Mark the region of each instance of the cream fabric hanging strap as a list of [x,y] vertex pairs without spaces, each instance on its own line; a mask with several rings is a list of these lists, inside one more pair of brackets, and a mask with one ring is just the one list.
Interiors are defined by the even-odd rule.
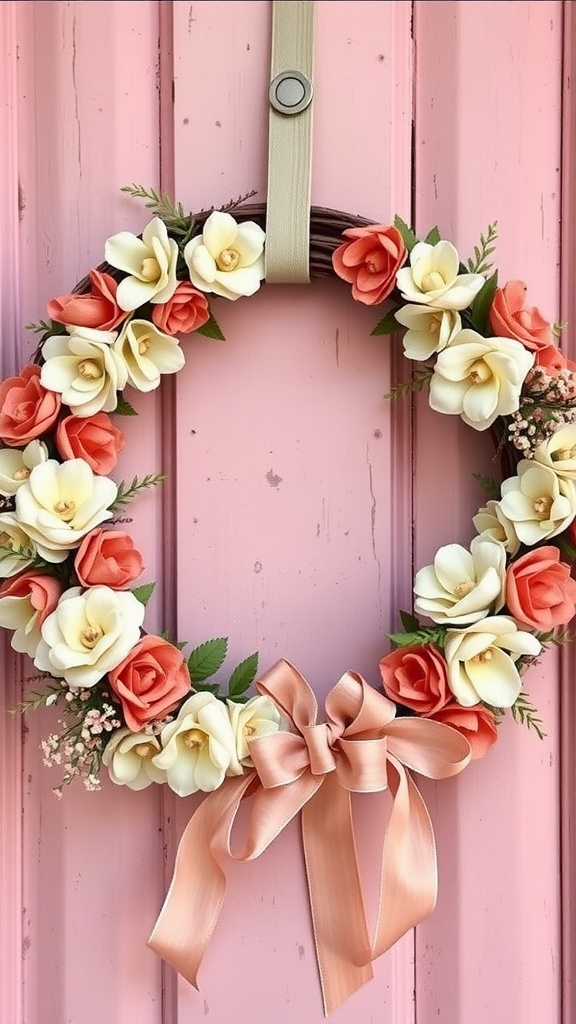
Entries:
[[267,283],[309,283],[311,157],[312,153],[312,93],[314,4],[309,0],[274,0],[272,16],[272,42],[270,99],[267,212],[265,261]]

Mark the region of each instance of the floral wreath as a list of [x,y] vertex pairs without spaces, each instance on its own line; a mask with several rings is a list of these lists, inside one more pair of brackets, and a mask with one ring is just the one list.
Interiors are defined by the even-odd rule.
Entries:
[[[434,908],[436,868],[431,824],[409,770],[437,779],[453,775],[490,748],[505,711],[543,736],[542,722],[522,686],[521,674],[546,646],[569,640],[566,628],[576,611],[576,482],[576,365],[564,359],[556,342],[560,332],[525,302],[526,285],[515,279],[500,287],[490,261],[498,231],[492,223],[465,265],[436,227],[421,241],[399,217],[389,226],[314,207],[311,218],[312,276],[336,276],[351,285],[352,299],[382,311],[374,335],[403,334],[404,355],[413,362],[411,380],[392,389],[391,397],[427,387],[431,408],[495,436],[505,475],[501,483],[481,477],[487,500],[472,519],[476,534],[468,547],[444,544],[414,578],[414,610],[399,612],[402,630],[388,635],[394,648],[380,660],[381,691],[353,672],[345,673],[326,699],[326,723],[319,724],[313,691],[290,662],[281,661],[257,680],[257,696],[245,696],[259,671],[255,653],[236,666],[225,689],[213,680],[226,658],[226,639],[216,638],[185,652],[185,646],[144,631],[145,608],[154,584],[134,585],[143,570],[142,555],[113,519],[126,503],[164,478],[152,475],[117,484],[111,477],[124,441],[118,418],[135,414],[125,390],[152,391],[186,363],[181,337],[194,332],[223,339],[212,306],[255,294],[264,278],[265,208],[237,203],[193,217],[163,194],[133,184],[123,191],[144,199],[153,216],[139,237],[124,230],[105,241],[104,263],[68,294],[48,302],[48,319],[27,326],[42,336],[34,360],[0,385],[0,625],[12,631],[11,647],[33,659],[43,686],[21,705],[24,711],[54,704],[64,709],[61,730],[42,741],[45,765],[60,765],[64,784],[80,777],[88,790],[98,789],[103,766],[114,783],[138,790],[159,782],[184,797],[199,791],[210,794],[185,831],[173,884],[150,943],[193,983],[222,900],[222,858],[248,859],[261,853],[296,812],[302,811],[309,890],[326,1013],[370,977],[371,961]],[[342,833],[337,871],[345,860],[355,881],[340,910],[344,950],[330,948],[336,920],[329,891],[336,878],[318,856],[327,814],[340,824],[351,793],[388,789],[395,799],[382,858],[382,888],[400,896],[368,938],[350,821]],[[182,899],[202,907],[203,923],[181,954],[173,949]],[[242,854],[232,854],[229,835],[242,799],[255,792],[248,844]],[[208,866],[179,883],[179,863],[194,856],[199,844],[216,849]],[[408,880],[410,868],[426,877],[424,892]]]

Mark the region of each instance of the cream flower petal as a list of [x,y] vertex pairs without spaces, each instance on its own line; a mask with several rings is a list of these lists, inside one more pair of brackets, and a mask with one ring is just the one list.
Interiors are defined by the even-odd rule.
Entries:
[[252,295],[259,290],[260,285],[260,281],[264,275],[264,262],[262,257],[249,267],[239,268],[232,273],[226,273],[221,271],[217,271],[212,289],[217,294],[216,284],[225,290],[231,293],[236,297],[243,296],[247,297]]
[[435,411],[447,414],[458,415],[462,413],[464,400],[467,390],[467,385],[460,381],[456,382],[452,382],[443,377],[438,374],[434,373],[430,382],[429,391],[429,405]]
[[[512,707],[521,689],[521,681],[517,668],[509,656],[497,648],[492,648],[490,652],[491,656],[489,661],[467,661],[465,665],[465,671],[476,695],[475,703],[480,699],[495,707]],[[454,692],[455,697],[466,706],[459,694]]]
[[208,249],[202,242],[201,238],[197,239],[193,239],[185,248],[185,256],[189,271],[192,284],[199,289],[206,291],[211,291],[211,286],[216,278],[217,270],[217,266],[215,261]]
[[463,398],[463,419],[469,425],[488,420],[497,415],[496,411],[498,406],[499,392],[498,382],[493,379],[483,384],[468,389]]
[[234,218],[228,213],[220,211],[213,211],[207,219],[204,225],[202,235],[204,244],[215,261],[223,250],[234,247],[238,233],[238,225]]
[[239,268],[244,268],[248,266],[254,266],[262,255],[265,238],[265,233],[261,227],[253,222],[247,222],[239,224],[235,244],[240,256]]
[[439,582],[447,589],[451,589],[463,581],[473,579],[475,570],[473,557],[470,552],[460,545],[456,544],[449,544],[438,549],[434,559],[434,569]]
[[140,272],[142,264],[148,253],[148,247],[144,241],[130,232],[122,231],[107,239],[105,246],[105,260],[112,266],[128,274],[132,275]]
[[576,480],[576,424],[565,424],[557,429],[554,434],[539,446],[534,453],[534,460],[552,469],[560,477]]

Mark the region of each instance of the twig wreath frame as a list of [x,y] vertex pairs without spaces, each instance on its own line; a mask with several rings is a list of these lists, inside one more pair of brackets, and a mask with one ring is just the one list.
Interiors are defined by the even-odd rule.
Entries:
[[[414,609],[400,612],[401,631],[389,634],[394,649],[380,660],[381,691],[348,670],[327,697],[325,721],[319,721],[315,695],[296,668],[284,659],[258,677],[255,696],[245,696],[258,673],[257,654],[235,667],[224,693],[214,679],[227,654],[224,637],[202,642],[189,653],[165,636],[146,633],[143,618],[154,584],[135,585],[144,564],[130,537],[113,523],[117,510],[163,477],[152,475],[117,484],[111,477],[124,442],[118,419],[134,413],[125,390],[152,391],[186,363],[181,338],[195,332],[222,339],[212,302],[254,295],[264,278],[265,206],[239,201],[192,217],[162,194],[133,184],[124,191],[143,199],[153,215],[140,236],[123,231],[106,240],[104,261],[71,291],[48,302],[48,318],[27,326],[41,336],[35,359],[0,385],[0,625],[12,631],[12,648],[32,658],[43,686],[22,704],[23,711],[55,704],[63,709],[62,729],[42,742],[45,764],[61,766],[64,784],[80,777],[88,790],[98,788],[103,767],[113,783],[137,790],[164,783],[182,798],[199,791],[209,794],[185,830],[173,883],[150,943],[193,983],[222,901],[226,858],[251,859],[262,852],[296,813],[301,812],[310,897],[325,1011],[329,1012],[371,976],[371,962],[435,907],[436,869],[433,830],[411,770],[435,779],[452,776],[490,749],[505,711],[543,736],[542,722],[522,686],[521,674],[546,646],[568,641],[567,627],[576,612],[576,583],[572,577],[576,538],[576,369],[558,348],[559,330],[525,302],[526,285],[513,279],[501,287],[491,263],[498,231],[491,225],[466,263],[434,227],[422,241],[398,216],[390,226],[320,207],[311,209],[310,275],[342,278],[355,301],[381,308],[374,335],[403,334],[404,355],[413,363],[409,381],[394,388],[391,397],[427,387],[432,408],[494,435],[503,467],[502,483],[482,478],[488,497],[472,520],[476,532],[469,549],[448,542],[414,577]],[[382,853],[381,895],[389,893],[372,937],[368,933],[355,854],[349,794],[390,789],[395,801]],[[253,796],[246,848],[233,855],[229,840],[238,808],[246,796]],[[345,869],[348,895],[335,906],[330,892]],[[339,839],[327,850],[326,821]]]

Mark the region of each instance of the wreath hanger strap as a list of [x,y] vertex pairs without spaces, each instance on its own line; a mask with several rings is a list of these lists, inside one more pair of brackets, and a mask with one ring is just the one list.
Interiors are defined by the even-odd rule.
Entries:
[[266,243],[266,279],[268,283],[309,283],[311,162],[312,154],[312,91],[314,20],[314,3],[310,0],[273,0],[269,132]]

